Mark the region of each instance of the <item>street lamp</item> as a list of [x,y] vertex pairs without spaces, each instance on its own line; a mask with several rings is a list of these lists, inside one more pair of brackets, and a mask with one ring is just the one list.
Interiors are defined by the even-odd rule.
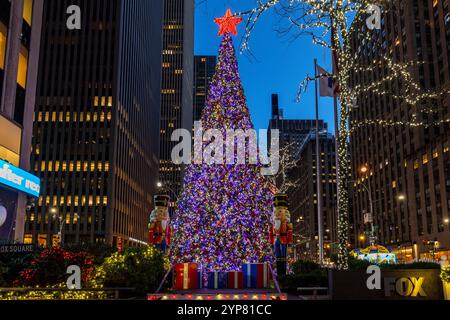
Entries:
[[406,195],[402,194],[398,195],[397,199],[400,201],[405,201],[406,199]]
[[450,219],[448,218],[446,218],[443,220],[444,224],[450,224]]
[[[375,228],[373,218],[374,220],[374,208],[372,196],[371,185],[369,181],[368,181],[367,185],[363,182],[362,181],[361,184],[368,194],[369,206],[370,221],[371,227],[370,244],[373,245],[376,243]],[[362,174],[366,174],[370,171],[368,165],[364,165],[360,167],[360,173]]]
[[[57,208],[52,207],[50,210],[50,211],[52,214],[54,219],[57,219],[58,223],[58,229],[59,229],[58,233],[60,244],[63,245],[64,243],[63,238],[63,234],[64,228],[66,224],[66,218],[62,216]],[[74,214],[74,219],[80,219],[80,217],[78,214]]]
[[362,174],[366,174],[369,170],[368,166],[367,165],[363,165],[362,167],[361,165],[360,171]]
[[156,185],[158,189],[166,189],[173,193],[173,194],[175,197],[178,202],[178,198],[176,193],[173,189],[166,185],[165,185],[161,182],[157,182],[157,185]]

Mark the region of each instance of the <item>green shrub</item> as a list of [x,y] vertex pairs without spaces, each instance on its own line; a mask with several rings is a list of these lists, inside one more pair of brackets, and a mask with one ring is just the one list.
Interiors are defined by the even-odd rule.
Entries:
[[93,261],[94,265],[100,265],[104,262],[106,258],[110,257],[113,254],[117,252],[117,248],[113,246],[105,244],[70,244],[68,245],[64,245],[64,248],[72,252],[87,252],[93,257]]
[[443,282],[448,283],[450,283],[450,266],[445,266],[444,268],[443,266],[440,276]]
[[[440,269],[440,265],[438,263],[428,262],[413,262],[415,263],[397,264],[381,264],[379,265],[382,270],[398,270],[403,269],[401,270],[408,269],[406,270],[415,269]],[[349,270],[365,270],[371,265],[376,264],[365,260],[360,260],[351,255],[349,257]]]
[[362,260],[358,259],[351,255],[349,255],[348,262],[349,266],[349,270],[366,270],[369,266],[375,264],[373,263],[368,262],[370,261]]
[[148,293],[155,292],[164,276],[165,272],[168,267],[168,261],[164,254],[153,246],[141,248],[125,248],[122,254],[117,252],[105,259],[104,263],[96,270],[96,282],[102,285],[106,288],[120,287],[121,288],[134,288],[134,293],[140,295],[144,295]]
[[23,254],[21,253],[13,253],[11,254],[0,255],[0,287],[13,287],[14,282],[19,276],[21,272],[30,266],[32,260],[38,256],[38,253]]
[[18,279],[14,283],[15,286],[28,287],[33,287],[37,286],[44,287],[59,284],[66,281],[67,276],[66,272],[69,265],[76,265],[80,267],[82,271],[82,283],[87,283],[91,278],[93,270],[93,265],[92,258],[87,252],[73,252],[57,247],[49,249],[46,249],[30,262],[29,267],[20,272]]
[[5,276],[7,272],[8,269],[7,268],[1,261],[0,264],[0,288],[3,287],[9,287],[7,282],[5,278]]
[[302,274],[306,274],[317,271],[320,271],[320,265],[314,262],[305,260],[299,260],[294,263],[293,263],[291,267],[294,274],[298,275]]

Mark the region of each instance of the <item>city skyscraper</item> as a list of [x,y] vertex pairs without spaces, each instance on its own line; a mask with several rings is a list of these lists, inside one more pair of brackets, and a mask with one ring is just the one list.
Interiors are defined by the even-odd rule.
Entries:
[[171,136],[174,130],[183,128],[192,131],[193,123],[193,91],[194,65],[194,0],[164,0],[163,40],[162,82],[161,97],[160,138],[160,151],[159,156],[160,160],[159,179],[162,185],[162,192],[168,193],[172,197],[171,208],[171,213],[181,190],[183,166],[172,163],[172,148],[179,142],[171,142]]
[[[391,247],[400,259],[409,260],[450,254],[450,244],[449,213],[450,209],[450,137],[448,124],[437,125],[413,127],[402,125],[388,127],[380,125],[366,126],[354,131],[351,137],[351,148],[355,193],[353,199],[355,233],[362,234],[354,239],[365,239],[360,245],[367,244],[367,237],[362,237],[373,229],[378,242]],[[373,31],[372,42],[361,38],[363,33],[355,32],[352,45],[357,59],[362,63],[373,65],[373,61],[388,53],[397,62],[419,61],[410,68],[416,80],[424,90],[439,91],[449,87],[450,81],[450,22],[449,1],[423,0],[393,1],[385,5],[383,12],[382,29]],[[393,94],[382,96],[372,93],[358,98],[357,106],[352,113],[352,121],[363,121],[368,119],[409,122],[414,118],[425,124],[431,124],[449,118],[450,108],[448,93],[439,99],[424,101],[419,105],[410,106],[403,100],[394,98],[402,89],[402,84],[397,80],[386,82],[383,89]],[[353,77],[354,84],[373,83],[388,73],[386,66],[381,63],[378,72],[366,73],[364,77]]]
[[[156,191],[159,143],[159,114],[161,83],[162,19],[163,10],[163,0],[142,1],[138,0],[45,0],[44,5],[44,18],[37,99],[34,127],[32,160],[34,172],[42,179],[42,192],[36,207],[28,214],[25,232],[25,241],[46,245],[59,240],[59,232],[63,243],[107,243],[115,245],[137,245],[147,242],[147,228],[148,218],[153,206],[152,198]],[[70,30],[66,27],[67,9],[72,4],[81,8],[81,30]]]
[[[293,249],[291,255],[297,259],[319,261],[318,220],[318,212],[316,156],[316,135],[315,130],[311,130],[300,147],[295,157],[296,164],[289,172],[290,181],[297,182],[295,187],[289,188],[288,195],[290,203],[291,220],[294,226],[293,232],[294,240]],[[324,234],[324,245],[325,261],[329,261],[333,252],[334,244],[337,240],[337,217],[336,194],[337,190],[336,179],[336,171],[335,140],[334,136],[326,132],[320,132],[320,151],[322,182],[322,218]]]
[[[306,139],[310,134],[312,130],[316,130],[316,120],[285,119],[279,118],[275,118],[270,120],[269,125],[269,136],[271,130],[278,129],[280,133],[280,149],[288,145],[289,145],[298,151]],[[326,131],[328,126],[323,120],[319,120],[319,131]]]
[[279,95],[277,94],[272,94],[272,119],[281,120],[283,119],[283,109],[280,108],[279,103]]
[[[290,156],[289,162],[293,164],[286,168],[282,168],[285,172],[290,183],[295,183],[296,187],[290,187],[287,191],[292,222],[294,226],[293,234],[294,240],[290,254],[292,258],[318,261],[318,226],[316,156],[316,120],[294,119],[284,119],[283,110],[280,106],[278,94],[272,94],[271,98],[272,118],[269,123],[269,140],[270,138],[270,131],[275,129],[279,130],[281,152],[288,152]],[[329,259],[331,251],[331,243],[336,240],[336,175],[335,142],[334,137],[327,133],[328,125],[325,121],[319,120],[320,145],[322,164],[322,177],[323,198],[322,205],[323,219],[324,239]],[[276,179],[275,183],[280,187],[284,180]]]
[[37,79],[37,71],[41,33],[43,0],[0,0],[0,210],[2,215],[6,214],[4,222],[0,226],[0,241],[12,241],[23,242],[23,237],[25,214],[29,198],[33,198],[39,195],[39,178],[30,175],[30,155],[32,135],[32,127]]
[[194,56],[194,93],[193,97],[194,101],[193,120],[198,122],[201,118],[201,115],[205,106],[206,100],[211,82],[214,75],[217,62],[217,56]]

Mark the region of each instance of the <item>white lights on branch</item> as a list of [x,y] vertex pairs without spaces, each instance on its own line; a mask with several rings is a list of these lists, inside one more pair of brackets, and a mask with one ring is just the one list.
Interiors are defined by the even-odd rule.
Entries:
[[[349,221],[348,213],[349,205],[348,187],[351,177],[348,142],[351,133],[364,127],[373,125],[385,127],[399,126],[418,127],[437,126],[450,123],[450,119],[439,119],[428,122],[422,121],[416,113],[439,113],[433,102],[443,98],[450,93],[449,87],[434,91],[424,90],[417,81],[413,72],[424,62],[420,61],[399,62],[395,57],[394,50],[398,50],[399,41],[386,45],[382,41],[381,33],[383,26],[378,15],[382,15],[392,9],[388,1],[380,0],[274,0],[270,1],[256,0],[257,6],[250,10],[237,13],[238,15],[246,18],[246,31],[242,41],[241,52],[248,51],[251,34],[260,18],[270,9],[287,23],[289,31],[311,38],[313,43],[329,50],[333,57],[335,69],[334,74],[320,75],[316,77],[307,76],[300,84],[297,97],[299,101],[310,83],[321,77],[331,77],[339,86],[339,108],[338,159],[339,163],[338,180],[338,256],[337,268],[348,269],[348,243]],[[358,109],[355,101],[368,95],[385,96],[397,101],[399,105],[413,110],[412,114],[407,120],[387,119],[363,119],[355,120],[355,113]],[[355,42],[371,49],[369,53],[355,54]],[[353,83],[353,79],[372,79],[358,84]],[[373,54],[376,45],[379,53]]]

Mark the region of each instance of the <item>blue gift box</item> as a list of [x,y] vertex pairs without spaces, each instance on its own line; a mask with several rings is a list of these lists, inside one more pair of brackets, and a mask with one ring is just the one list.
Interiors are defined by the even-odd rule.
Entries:
[[269,267],[267,263],[260,264],[243,264],[242,266],[243,278],[244,288],[268,288],[269,285],[270,273]]
[[209,272],[208,275],[208,288],[211,289],[226,289],[228,285],[228,274],[225,272]]
[[202,270],[199,270],[198,273],[198,287],[199,289],[203,289],[204,285],[204,274]]

